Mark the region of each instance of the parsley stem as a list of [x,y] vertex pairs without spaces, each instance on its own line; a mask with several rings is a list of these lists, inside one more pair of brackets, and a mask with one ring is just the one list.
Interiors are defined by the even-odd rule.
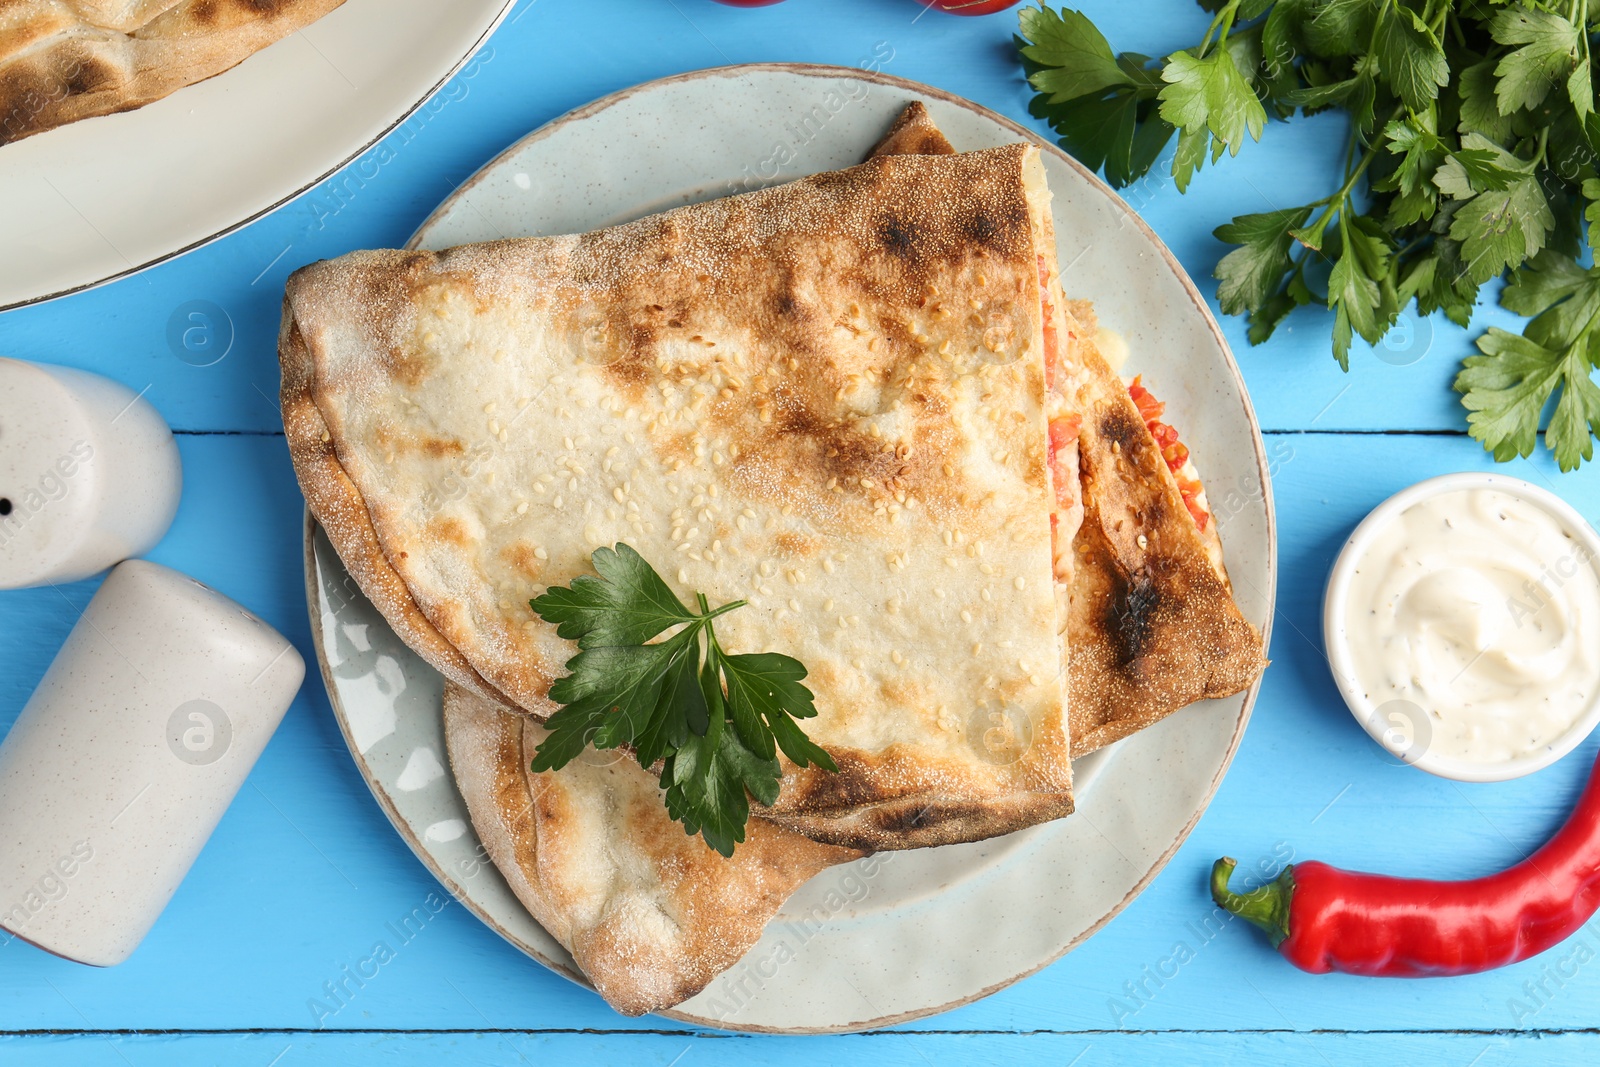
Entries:
[[708,609],[708,602],[703,593],[696,593],[702,613],[702,627],[707,637],[709,663],[714,674],[720,671],[718,664],[724,654],[717,640],[714,628],[709,624],[709,620],[721,614],[745,605],[748,601],[740,600],[720,607],[713,612]]
[[1225,7],[1215,15],[1196,52],[1196,58],[1204,58],[1212,41],[1213,35],[1216,34],[1216,44],[1220,47],[1225,44],[1235,19],[1240,0],[1229,0]]
[[1372,20],[1372,26],[1367,51],[1369,55],[1375,55],[1378,51],[1377,46],[1379,31],[1384,28],[1385,21],[1394,0],[1384,0],[1383,5]]
[[1425,18],[1430,29],[1434,36],[1442,41],[1442,37],[1447,19],[1453,10],[1454,4],[1447,1],[1440,3],[1437,13],[1430,19]]
[[1585,69],[1591,69],[1591,94],[1592,92],[1592,67],[1591,48],[1589,38],[1589,27],[1588,0],[1576,0],[1576,9],[1574,17],[1574,23],[1578,29],[1582,53],[1579,62]]
[[1582,328],[1576,333],[1569,347],[1573,347],[1583,342],[1600,318],[1600,305],[1597,305]]
[[[1340,219],[1341,227],[1351,193],[1377,155],[1378,145],[1369,146],[1362,154],[1360,161],[1352,168],[1351,164],[1360,141],[1360,129],[1353,125],[1347,150],[1346,163],[1347,179],[1336,192],[1314,203],[1328,208],[1314,223],[1317,234],[1321,235],[1336,218]],[[1402,105],[1396,107],[1384,124],[1385,127],[1400,115],[1403,109]]]
[[1332,198],[1341,204],[1348,199],[1354,187],[1376,156],[1377,152],[1376,146],[1365,150],[1360,161],[1349,175],[1344,184]]
[[738,600],[721,606],[714,610],[709,609],[708,603],[704,594],[696,594],[701,610],[700,621],[705,622],[747,605],[748,600]]

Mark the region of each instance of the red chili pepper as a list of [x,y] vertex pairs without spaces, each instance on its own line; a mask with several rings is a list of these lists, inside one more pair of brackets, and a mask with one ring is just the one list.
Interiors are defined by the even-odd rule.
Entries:
[[1227,888],[1235,860],[1218,859],[1211,874],[1212,896],[1220,906],[1264,929],[1283,956],[1296,966],[1311,973],[1341,972],[1368,976],[1419,977],[1471,974],[1511,964],[1541,953],[1575,933],[1600,907],[1600,766],[1598,762],[1574,811],[1556,835],[1524,862],[1488,877],[1463,881],[1425,881],[1343,871],[1315,860],[1291,865],[1273,882],[1241,895]]

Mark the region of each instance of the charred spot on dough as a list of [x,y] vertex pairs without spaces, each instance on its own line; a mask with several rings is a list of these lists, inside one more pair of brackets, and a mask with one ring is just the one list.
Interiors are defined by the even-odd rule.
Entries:
[[938,155],[951,154],[952,150],[948,142],[941,133],[935,130],[925,130],[918,132],[899,144],[896,149],[902,154],[915,155]]
[[[767,299],[775,316],[787,327],[802,325],[810,316],[801,291],[797,284],[795,266],[788,256],[782,256],[767,265],[768,280],[766,289]],[[794,333],[794,330],[785,330],[786,335]],[[803,348],[810,349],[810,345],[802,345]],[[803,330],[799,336],[804,340]]]
[[91,56],[84,56],[74,61],[72,75],[65,81],[64,88],[67,94],[71,96],[81,95],[118,84],[121,80],[117,68]]
[[856,477],[873,472],[883,454],[878,443],[866,436],[819,415],[786,388],[778,393],[778,414],[772,423],[775,437],[807,437],[811,450],[816,451],[812,459],[820,464],[825,473],[837,478]]
[[774,433],[781,436],[818,436],[826,427],[826,421],[808,406],[796,390],[785,385],[775,390],[773,396],[775,412],[772,425]]
[[42,118],[47,109],[47,103],[60,93],[59,82],[29,64],[21,63],[11,69],[0,71],[0,100],[15,105],[0,114],[0,145],[45,125]]
[[1030,252],[1032,245],[1032,222],[1026,207],[1021,203],[1012,203],[1002,208],[998,216],[986,216],[986,221],[992,228],[992,236],[985,242],[986,246],[1003,255],[1010,256]]
[[[634,323],[631,329],[628,340],[628,357],[640,360],[652,360],[658,337],[656,328],[646,323]],[[681,328],[682,323],[675,320],[672,325]]]
[[428,377],[430,364],[420,348],[412,353],[397,345],[390,345],[388,351],[388,366],[391,376],[415,391]]
[[1148,649],[1154,635],[1156,618],[1165,601],[1162,591],[1147,571],[1141,569],[1127,575],[1118,573],[1113,576],[1113,587],[1106,611],[1105,628],[1115,644],[1119,667],[1134,667]]
[[289,0],[199,0],[192,9],[192,17],[197,24],[208,27],[216,24],[223,13],[229,8],[237,9],[252,17],[269,18],[275,16],[285,7]]
[[795,788],[795,809],[814,813],[853,808],[883,799],[877,773],[854,752],[834,750],[830,752],[839,768],[838,773],[809,776],[805,779],[806,788]]
[[996,220],[980,208],[975,210],[961,220],[961,227],[965,235],[972,241],[981,246],[994,247],[1003,240],[1003,228]]
[[604,368],[607,375],[612,378],[619,387],[631,390],[641,389],[648,384],[651,377],[651,360],[629,356],[608,365]]
[[902,259],[916,259],[921,241],[920,229],[915,223],[897,216],[891,215],[886,217],[879,227],[878,234],[881,242],[890,254]]
[[871,810],[870,818],[875,827],[887,832],[907,832],[951,822],[959,824],[966,821],[981,822],[991,814],[979,804],[955,802],[930,803],[918,800],[910,803],[883,806]]
[[1120,406],[1114,406],[1099,419],[1098,429],[1101,436],[1115,445],[1126,455],[1138,441],[1140,433],[1144,428],[1129,411]]
[[872,810],[872,821],[880,829],[891,832],[912,830],[924,827],[930,820],[932,805],[918,803],[910,805],[880,808]]
[[883,474],[888,472],[894,459],[894,453],[882,451],[881,443],[859,433],[840,430],[829,435],[821,442],[824,446],[823,459],[825,469],[833,476],[841,478],[858,478],[864,475]]

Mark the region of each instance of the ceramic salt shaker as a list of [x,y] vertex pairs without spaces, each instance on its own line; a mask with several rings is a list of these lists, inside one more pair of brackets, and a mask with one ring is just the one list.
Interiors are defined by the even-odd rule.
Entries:
[[304,677],[303,659],[283,636],[235,602],[172,569],[136,559],[116,566],[91,602],[0,748],[0,927],[49,951],[86,964],[108,966],[124,961],[149,931],[189,869],[284,715]]
[[170,430],[150,403],[123,385],[85,371],[0,357],[0,589],[72,582],[92,576],[121,561],[145,553],[161,539],[174,518],[181,490],[181,463]]

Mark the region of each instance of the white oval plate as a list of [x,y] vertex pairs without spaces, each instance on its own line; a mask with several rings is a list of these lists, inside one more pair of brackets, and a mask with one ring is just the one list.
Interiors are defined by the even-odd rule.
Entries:
[[[881,855],[821,874],[793,897],[745,959],[669,1016],[720,1029],[801,1033],[863,1030],[921,1017],[973,1001],[1045,966],[1093,934],[1146,886],[1193,828],[1228,767],[1256,696],[1254,688],[1238,697],[1199,704],[1077,764],[1079,811],[1068,819],[984,843]],[[922,99],[956,148],[968,150],[1036,137],[992,112],[925,86],[849,68],[757,65],[698,72],[644,85],[597,102],[541,129],[494,160],[439,208],[411,243],[434,248],[501,237],[584,231],[724,192],[750,174],[778,181],[859,162],[909,100]],[[1094,299],[1103,322],[1124,332],[1134,353],[1129,370],[1142,371],[1199,458],[1227,547],[1228,565],[1245,615],[1267,634],[1272,614],[1276,550],[1266,454],[1238,370],[1200,295],[1169,252],[1107,187],[1060,151],[1044,145],[1067,293]],[[306,563],[312,622],[332,704],[362,773],[401,834],[446,886],[510,942],[561,974],[583,983],[568,954],[527,914],[483,855],[444,763],[439,677],[405,648],[361,596],[318,529],[309,524]]]
[[136,272],[231,232],[318,184],[395,128],[463,66],[507,13],[515,0],[349,0],[324,18],[257,53],[229,71],[133,111],[79,121],[0,148],[0,234],[5,234],[6,255],[0,257],[0,310],[58,296]]

